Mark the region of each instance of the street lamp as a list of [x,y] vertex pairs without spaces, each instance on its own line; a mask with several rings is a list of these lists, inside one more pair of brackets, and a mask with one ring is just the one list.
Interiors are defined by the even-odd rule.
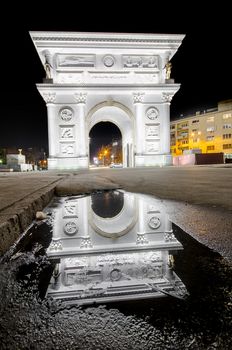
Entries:
[[108,153],[106,149],[103,154],[103,167],[105,164],[105,157],[107,154]]

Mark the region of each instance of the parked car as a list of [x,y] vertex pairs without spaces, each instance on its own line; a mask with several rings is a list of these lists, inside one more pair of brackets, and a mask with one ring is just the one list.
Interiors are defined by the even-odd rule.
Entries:
[[123,167],[122,163],[112,163],[110,166],[110,168],[122,168]]

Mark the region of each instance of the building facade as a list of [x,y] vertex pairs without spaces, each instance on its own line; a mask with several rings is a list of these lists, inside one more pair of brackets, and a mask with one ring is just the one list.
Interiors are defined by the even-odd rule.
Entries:
[[198,112],[194,115],[170,122],[171,150],[172,155],[176,156],[181,155],[184,153],[198,151],[202,153],[218,153],[223,152],[226,158],[232,158],[232,100],[228,100],[219,102],[217,108],[212,109],[201,112]]
[[154,34],[81,33],[53,32],[31,32],[30,34],[46,72],[46,78],[42,84],[36,85],[47,106],[49,151],[48,169],[75,169],[89,166],[89,133],[92,127],[99,122],[106,121],[114,123],[121,130],[122,140],[123,167],[160,165],[171,164],[172,160],[170,153],[170,115],[169,108],[172,97],[178,90],[180,86],[170,79],[170,73],[165,67],[177,50],[183,39],[184,35]]

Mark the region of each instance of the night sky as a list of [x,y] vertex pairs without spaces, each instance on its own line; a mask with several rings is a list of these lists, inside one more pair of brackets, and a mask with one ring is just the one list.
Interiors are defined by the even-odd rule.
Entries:
[[[6,19],[6,24],[1,23],[1,102],[0,147],[47,147],[47,126],[46,107],[35,86],[36,83],[41,83],[45,73],[28,32],[33,30],[104,32],[167,33],[186,34],[184,41],[172,61],[173,67],[171,77],[175,79],[175,83],[181,83],[181,88],[172,100],[171,109],[171,119],[196,111],[216,106],[218,101],[232,98],[232,39],[231,11],[220,1],[219,5],[212,5],[205,11],[194,2],[194,7],[189,1],[177,8],[174,0],[171,6],[165,1],[159,6],[155,3],[141,3],[137,5],[133,3],[128,3],[129,8],[125,10],[125,2],[99,2],[99,4],[86,2],[86,6],[80,4],[80,2],[46,3],[31,1],[26,5],[15,5],[11,4],[3,11],[1,20]],[[94,19],[90,19],[89,11],[90,11]]]

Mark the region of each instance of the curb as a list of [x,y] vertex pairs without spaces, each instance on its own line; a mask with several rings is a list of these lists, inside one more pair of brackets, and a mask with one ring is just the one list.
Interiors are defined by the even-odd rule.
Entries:
[[[35,219],[35,215],[37,211],[41,211],[51,200],[54,195],[56,184],[62,180],[61,178],[33,193],[26,196],[12,205],[0,211],[0,255],[4,254],[16,240],[18,240],[20,236],[31,223]],[[30,200],[27,198],[30,197]]]

